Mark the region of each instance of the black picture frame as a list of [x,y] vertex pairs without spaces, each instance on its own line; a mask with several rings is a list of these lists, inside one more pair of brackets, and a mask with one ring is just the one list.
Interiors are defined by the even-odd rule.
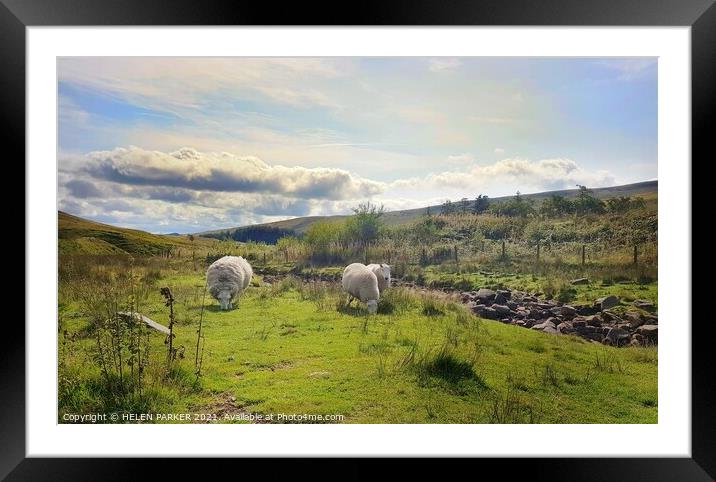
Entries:
[[[32,26],[225,25],[354,25],[621,26],[690,26],[692,46],[692,158],[705,163],[712,154],[710,129],[716,108],[716,7],[713,0],[602,0],[598,2],[571,0],[511,1],[437,0],[370,0],[346,4],[322,2],[288,2],[279,5],[274,2],[172,0],[168,2],[128,0],[0,0],[0,122],[5,139],[5,152],[13,155],[16,160],[25,159],[25,28]],[[711,345],[714,333],[713,322],[707,316],[692,324],[692,458],[665,458],[499,459],[480,459],[480,473],[511,475],[519,473],[537,480],[713,480],[716,475],[716,402],[711,364]],[[25,458],[25,333],[23,324],[5,320],[3,348],[0,358],[0,477],[10,480],[132,480],[150,477],[146,465],[160,464],[164,476],[177,473],[186,475],[199,466],[205,472],[208,465],[195,460],[90,459]],[[372,461],[348,460],[350,469],[334,467],[339,462],[335,459],[323,462],[319,471],[300,459],[279,466],[284,470],[288,468],[294,478],[306,475],[314,478],[340,472],[343,478],[369,477],[373,472]],[[265,461],[241,460],[242,470],[267,470]],[[223,459],[211,461],[211,473],[217,474],[236,461]],[[423,471],[426,461],[413,459],[410,464],[411,470]],[[684,322],[691,322],[690,300]],[[272,475],[279,464],[267,464]],[[459,463],[476,465],[474,460],[463,460]],[[456,467],[461,470],[474,471],[468,467]],[[25,177],[19,168],[17,176]]]

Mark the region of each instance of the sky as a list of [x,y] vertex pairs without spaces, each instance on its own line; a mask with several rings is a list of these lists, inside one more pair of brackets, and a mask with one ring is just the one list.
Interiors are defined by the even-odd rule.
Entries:
[[187,233],[274,221],[298,216],[346,214],[360,202],[371,201],[390,210],[413,208],[482,194],[490,197],[587,186],[600,187],[657,179],[657,60],[653,58],[460,58],[438,57],[230,58],[58,57],[58,209],[101,222],[159,233]]

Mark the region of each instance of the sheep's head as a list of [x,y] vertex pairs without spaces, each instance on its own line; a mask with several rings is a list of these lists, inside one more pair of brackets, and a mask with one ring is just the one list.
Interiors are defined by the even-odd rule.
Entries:
[[383,275],[384,280],[388,282],[388,285],[390,285],[391,279],[391,269],[390,265],[386,264],[380,264],[380,269],[382,277]]
[[376,300],[368,300],[366,303],[369,315],[370,314],[376,314],[377,312],[378,305],[378,301]]
[[220,304],[221,310],[228,310],[232,308],[231,301],[232,298],[230,290],[222,290],[218,293],[217,298]]

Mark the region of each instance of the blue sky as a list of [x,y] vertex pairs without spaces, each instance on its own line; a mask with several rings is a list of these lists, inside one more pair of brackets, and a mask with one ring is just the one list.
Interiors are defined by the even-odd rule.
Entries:
[[574,187],[578,183],[594,187],[657,179],[657,59],[644,58],[152,58],[58,58],[59,184],[60,209],[93,219],[156,232],[189,232],[284,219],[295,216],[346,213],[360,201],[371,200],[396,210],[482,194],[494,196]]

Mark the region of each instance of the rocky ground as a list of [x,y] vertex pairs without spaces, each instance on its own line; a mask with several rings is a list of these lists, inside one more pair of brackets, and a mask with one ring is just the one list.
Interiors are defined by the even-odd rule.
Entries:
[[[493,290],[484,288],[477,291],[461,292],[461,298],[477,316],[556,335],[575,335],[599,343],[617,346],[658,344],[658,318],[653,304],[644,300],[637,300],[626,306],[614,295],[598,299],[591,305],[574,306],[551,300],[540,300],[536,293],[529,293],[513,290]],[[624,307],[618,315],[612,310],[618,306]]]
[[[441,291],[455,294],[477,315],[484,318],[556,335],[575,335],[591,341],[619,347],[639,345],[653,345],[658,343],[658,318],[654,304],[645,300],[637,300],[627,304],[614,295],[598,299],[591,305],[571,305],[548,299],[541,299],[542,293],[529,293],[511,289],[497,290],[483,288],[476,291],[457,292],[449,290]],[[395,279],[392,286],[405,286],[426,291],[425,287]],[[305,277],[303,281],[336,281],[336,277],[321,277],[316,275]],[[573,284],[582,284],[586,279],[572,281]],[[275,281],[278,277],[266,277],[265,281]]]

